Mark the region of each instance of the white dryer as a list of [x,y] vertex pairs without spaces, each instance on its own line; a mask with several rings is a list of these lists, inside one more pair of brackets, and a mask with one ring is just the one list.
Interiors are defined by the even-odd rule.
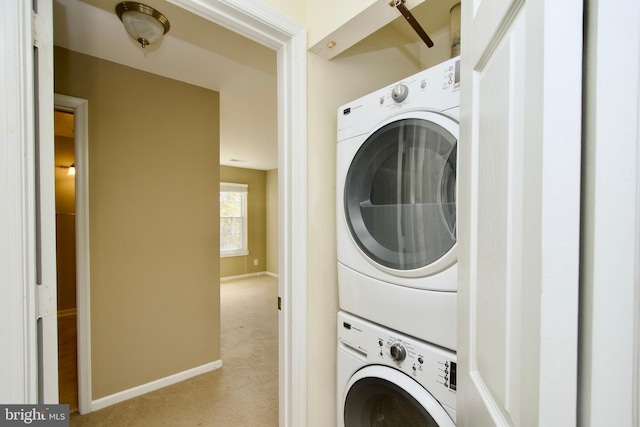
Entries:
[[374,322],[450,349],[456,349],[456,292],[457,288],[456,247],[456,191],[459,102],[459,58],[452,59],[342,106],[338,111],[337,174],[337,251],[340,308]]
[[455,353],[384,328],[341,311],[338,316],[337,385],[338,427],[392,426],[433,427],[454,427],[456,423],[456,390],[457,386]]

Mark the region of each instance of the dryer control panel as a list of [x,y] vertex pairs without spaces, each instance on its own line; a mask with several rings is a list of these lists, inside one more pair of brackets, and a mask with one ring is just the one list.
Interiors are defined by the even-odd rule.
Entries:
[[345,312],[340,312],[338,316],[338,337],[340,345],[345,346],[358,353],[360,357],[365,357],[368,365],[376,364],[389,366],[399,370],[413,378],[432,394],[439,402],[456,409],[457,369],[456,353],[388,329]]
[[440,112],[448,116],[447,111],[460,107],[460,57],[455,57],[428,69],[421,71],[398,82],[371,93],[342,106],[338,109],[337,122],[337,140],[341,141],[371,131],[371,126],[376,124],[393,114],[406,111],[422,110]]

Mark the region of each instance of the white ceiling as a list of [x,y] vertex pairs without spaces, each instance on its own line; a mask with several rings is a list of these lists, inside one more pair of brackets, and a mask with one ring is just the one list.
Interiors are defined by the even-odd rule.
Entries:
[[224,165],[264,170],[277,168],[277,75],[276,52],[186,11],[163,0],[144,0],[145,4],[157,9],[169,19],[171,27],[161,43],[142,49],[139,44],[128,36],[115,12],[119,0],[54,0],[54,43],[61,47],[216,91],[220,92],[220,163]]
[[[220,163],[224,165],[264,170],[277,168],[277,75],[276,52],[195,15],[164,0],[144,0],[145,4],[155,8],[169,19],[171,28],[159,44],[142,49],[139,44],[128,36],[115,12],[115,7],[121,0],[54,0],[54,42],[58,46],[148,72],[220,92]],[[459,0],[427,0],[411,11],[427,32],[433,34],[448,26],[448,10]],[[396,45],[423,42],[399,14],[398,18],[380,32],[385,35],[375,44],[392,43]],[[388,38],[389,30],[396,35],[392,38]]]

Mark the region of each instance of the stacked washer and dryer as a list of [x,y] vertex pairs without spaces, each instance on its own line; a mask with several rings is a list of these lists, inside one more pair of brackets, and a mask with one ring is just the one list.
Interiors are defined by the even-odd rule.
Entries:
[[457,146],[459,131],[459,56],[342,106],[338,111],[337,174],[337,245],[340,312],[338,316],[338,427],[387,426],[456,426],[456,306],[457,302],[456,209]]

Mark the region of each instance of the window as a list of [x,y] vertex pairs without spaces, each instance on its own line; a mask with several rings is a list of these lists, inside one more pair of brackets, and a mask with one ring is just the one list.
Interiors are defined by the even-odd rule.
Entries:
[[245,184],[227,183],[220,183],[220,253],[221,257],[237,256],[244,256],[248,255],[247,234],[247,198],[248,186]]

